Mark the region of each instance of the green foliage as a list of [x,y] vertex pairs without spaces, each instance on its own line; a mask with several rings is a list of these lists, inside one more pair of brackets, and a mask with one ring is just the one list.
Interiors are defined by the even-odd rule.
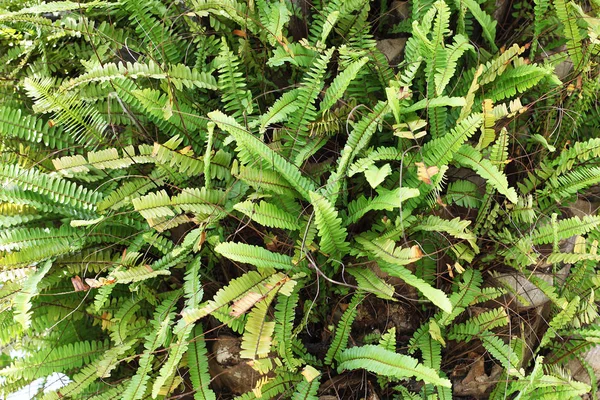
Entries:
[[[595,370],[585,356],[600,338],[598,255],[600,218],[594,207],[600,181],[598,125],[599,5],[560,1],[511,2],[505,12],[490,1],[410,0],[405,9],[389,9],[398,2],[361,0],[271,1],[212,0],[91,2],[11,0],[0,9],[0,344],[0,396],[4,397],[57,371],[71,379],[60,389],[32,394],[37,399],[114,399],[179,398],[212,399],[219,397],[312,399],[363,392],[353,386],[353,370],[367,370],[364,397],[441,399],[472,395],[459,392],[464,355],[495,365],[491,398],[576,398],[596,391],[596,376],[588,384],[571,379],[568,362],[579,362],[587,372]],[[234,375],[213,349],[224,336],[237,343],[239,360],[257,376],[235,390],[220,386]],[[386,39],[405,43],[400,55],[388,55]],[[543,310],[527,309],[527,297],[546,300]],[[409,314],[411,325],[398,323]]]

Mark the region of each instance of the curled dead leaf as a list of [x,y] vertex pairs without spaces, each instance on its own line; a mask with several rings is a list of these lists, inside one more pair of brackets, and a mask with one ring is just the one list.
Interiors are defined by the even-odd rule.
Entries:
[[77,276],[71,278],[71,281],[76,292],[77,291],[85,291],[90,289],[90,286],[89,286],[82,281],[81,277]]
[[436,166],[432,166],[426,167],[424,163],[418,162],[414,164],[417,166],[417,178],[427,184],[431,184],[431,178],[439,172],[439,168]]

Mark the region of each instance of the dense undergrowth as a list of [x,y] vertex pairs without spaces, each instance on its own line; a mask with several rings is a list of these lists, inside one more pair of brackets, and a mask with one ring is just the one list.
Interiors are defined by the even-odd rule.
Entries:
[[[320,398],[575,398],[596,393],[598,382],[589,355],[600,339],[598,308],[600,218],[594,207],[600,176],[600,129],[598,61],[600,22],[596,17],[600,4],[542,0],[513,2],[421,0],[402,2],[354,0],[306,1],[227,0],[46,2],[14,0],[0,2],[0,210],[0,378],[0,392],[6,395],[59,371],[72,381],[58,390],[31,394],[40,399],[113,399]],[[381,50],[385,41],[405,48],[398,60],[388,60]],[[585,372],[585,380],[575,377],[574,365]],[[234,345],[219,351],[225,340]]]

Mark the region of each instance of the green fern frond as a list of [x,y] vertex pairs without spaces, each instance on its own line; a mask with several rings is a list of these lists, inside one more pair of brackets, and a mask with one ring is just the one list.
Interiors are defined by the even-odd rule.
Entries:
[[371,269],[358,267],[346,268],[346,271],[356,279],[358,285],[361,289],[374,294],[383,299],[390,300],[394,300],[395,291],[393,286],[387,283],[381,278],[376,275]]
[[275,325],[275,321],[267,321],[267,314],[269,307],[278,290],[273,290],[263,299],[258,302],[249,313],[245,327],[245,331],[242,339],[240,357],[254,360],[267,357],[270,351]]
[[414,228],[415,232],[420,230],[429,231],[445,232],[457,238],[465,240],[478,252],[478,247],[476,243],[477,237],[466,228],[470,225],[470,221],[462,220],[458,217],[451,220],[445,220],[436,216],[432,215],[428,217]]
[[467,0],[462,4],[468,9],[479,24],[481,26],[483,35],[491,48],[492,52],[496,52],[497,48],[495,43],[496,35],[496,29],[497,21],[484,11],[482,9],[479,3],[474,0]]
[[357,314],[357,308],[365,296],[357,291],[353,296],[336,327],[333,340],[326,354],[324,361],[326,365],[331,365],[334,360],[338,360],[342,351],[346,348],[351,331],[351,326]]
[[567,51],[575,66],[578,68],[583,67],[582,62],[584,58],[583,39],[579,30],[575,17],[569,14],[566,0],[554,0],[554,6],[557,16],[563,27],[563,32],[565,35],[568,42]]
[[199,319],[204,317],[213,312],[229,305],[229,303],[248,292],[252,291],[261,292],[257,289],[272,277],[272,270],[266,269],[261,272],[254,271],[250,271],[238,278],[231,280],[227,286],[219,290],[211,300],[205,303],[199,309],[189,309],[181,313],[187,325]]
[[317,193],[309,192],[315,215],[315,220],[319,231],[320,243],[320,250],[334,258],[339,258],[344,256],[350,249],[348,241],[346,242],[347,233],[346,229],[342,226],[342,220],[338,216],[338,212],[330,202],[323,196]]
[[38,292],[37,286],[42,279],[47,273],[52,265],[51,261],[46,261],[38,270],[27,278],[23,283],[20,291],[14,298],[14,315],[15,321],[19,323],[23,328],[24,331],[28,329],[31,323],[31,315],[30,311],[32,306],[31,300]]
[[481,338],[484,348],[505,367],[508,375],[524,376],[523,375],[520,369],[521,365],[521,361],[519,356],[513,349],[492,333],[485,333]]
[[105,130],[108,126],[106,122],[100,114],[97,109],[83,102],[74,94],[67,94],[52,91],[53,80],[49,78],[25,78],[23,85],[27,93],[35,102],[34,111],[40,113],[55,113],[55,119],[52,124],[61,126],[64,131],[73,135],[76,141],[84,141],[86,145],[96,145],[104,141]]
[[312,68],[307,72],[299,89],[296,101],[297,108],[295,112],[291,114],[287,124],[287,128],[284,132],[288,140],[286,145],[287,149],[287,153],[293,161],[293,165],[300,165],[305,159],[296,159],[296,154],[306,143],[306,137],[308,133],[308,124],[315,121],[317,114],[315,103],[324,85],[324,75],[329,61],[333,53],[333,48],[327,51],[318,58],[314,63]]
[[260,127],[259,129],[261,133],[265,132],[267,126],[279,123],[286,120],[290,114],[294,112],[298,109],[298,105],[296,102],[298,95],[298,90],[292,90],[285,93],[278,99],[272,105],[266,112],[259,117]]
[[177,168],[178,172],[182,173],[188,176],[194,176],[204,171],[204,164],[203,160],[199,159],[194,156],[193,151],[188,148],[185,148],[178,151],[174,150],[181,144],[182,139],[177,136],[176,135],[163,144],[155,143],[151,156],[154,157],[156,162],[167,165],[171,167]]
[[425,382],[445,387],[451,387],[451,382],[445,378],[441,378],[435,370],[418,363],[418,360],[408,356],[389,351],[375,345],[367,345],[360,347],[354,347],[343,351],[339,358],[340,363],[338,367],[339,372],[346,370],[364,369],[385,376],[397,378],[414,377]]
[[287,270],[294,267],[294,263],[292,258],[286,255],[272,252],[266,249],[256,246],[241,243],[223,242],[215,247],[215,251],[232,260],[251,264],[258,268],[269,269],[271,268]]
[[128,283],[137,282],[153,278],[159,276],[170,275],[170,271],[166,270],[154,270],[151,266],[147,265],[142,265],[134,267],[124,270],[117,270],[113,271],[110,275],[120,283]]
[[503,308],[497,308],[482,313],[472,318],[461,324],[453,325],[449,332],[448,338],[452,340],[460,340],[469,341],[474,337],[476,337],[485,331],[489,331],[497,327],[508,325],[508,316]]
[[194,397],[195,400],[215,400],[216,398],[214,391],[209,388],[210,378],[208,367],[208,356],[206,347],[206,343],[204,339],[204,332],[200,324],[196,324],[192,333],[192,338],[187,353],[187,363],[190,373],[190,378],[195,392]]
[[295,392],[292,395],[292,400],[318,400],[317,393],[320,386],[320,377],[317,377],[310,381],[304,380],[297,384]]
[[240,147],[244,147],[252,154],[270,165],[286,179],[290,185],[300,193],[306,200],[310,200],[309,192],[316,190],[313,183],[302,175],[300,171],[281,156],[268,147],[268,146],[252,135],[243,128],[232,118],[225,115],[219,111],[213,111],[207,115],[222,129],[232,135]]
[[356,76],[361,69],[369,60],[366,56],[354,62],[347,67],[338,75],[336,77],[326,91],[323,99],[320,104],[319,112],[322,113],[330,109],[334,105],[336,101],[340,99],[350,83]]
[[247,89],[243,73],[239,71],[240,63],[238,57],[231,52],[224,38],[221,45],[221,51],[216,61],[219,71],[219,88],[223,93],[222,100],[225,111],[242,123],[246,117],[252,113],[253,109],[253,100],[251,92]]
[[194,324],[188,324],[182,329],[175,328],[174,331],[176,339],[169,347],[169,351],[167,359],[160,369],[157,377],[152,387],[152,398],[156,398],[165,385],[167,388],[167,394],[172,386],[168,383],[171,379],[188,348],[190,343],[188,339],[194,327]]
[[351,176],[356,173],[361,171],[353,172],[351,167],[349,172],[348,169],[350,165],[361,150],[367,146],[372,136],[375,132],[382,120],[389,111],[389,109],[386,102],[378,102],[372,111],[360,120],[349,136],[341,155],[336,172],[329,177],[327,184],[327,193],[332,196],[332,203],[335,203],[341,185],[347,174]]
[[474,48],[469,43],[468,39],[464,36],[459,34],[454,37],[454,43],[446,48],[446,54],[447,58],[444,67],[437,70],[434,77],[436,89],[436,93],[442,94],[449,83],[451,79],[454,75],[457,67],[457,63],[465,51],[471,50]]
[[246,166],[241,166],[238,171],[232,170],[232,175],[256,189],[258,193],[266,191],[291,198],[297,197],[294,189],[281,175],[270,169],[258,169]]
[[464,142],[473,135],[475,131],[482,123],[482,116],[479,114],[473,114],[459,123],[448,135],[438,138],[427,143],[423,147],[423,157],[427,166],[436,166],[440,167],[447,164],[454,156]]
[[490,160],[482,158],[482,154],[470,146],[463,144],[453,158],[458,162],[473,169],[493,187],[508,198],[514,205],[518,200],[517,192],[512,188],[508,186],[508,181],[506,177]]
[[132,341],[127,343],[115,346],[108,350],[97,360],[93,363],[84,367],[76,374],[71,378],[72,382],[65,386],[57,390],[47,392],[42,398],[42,400],[59,400],[64,397],[69,396],[76,396],[81,393],[99,378],[108,378],[113,369],[117,367],[121,360],[121,356],[129,350],[133,346],[134,342]]
[[164,345],[167,339],[167,335],[175,315],[174,310],[176,303],[179,298],[179,291],[173,291],[156,309],[154,316],[151,322],[152,328],[148,336],[145,337],[144,346],[145,350],[138,362],[139,366],[135,374],[129,382],[125,390],[122,394],[122,400],[137,400],[144,396],[148,382],[150,378],[149,374],[152,370],[152,363],[155,357],[154,353],[157,348]]
[[446,193],[445,202],[453,203],[459,206],[469,208],[478,208],[481,204],[481,196],[478,188],[476,184],[467,180],[459,180],[449,184]]
[[28,190],[46,196],[51,201],[60,204],[67,204],[70,206],[83,211],[92,211],[96,209],[96,204],[101,198],[101,193],[89,190],[72,182],[47,174],[42,173],[34,169],[24,169],[16,165],[5,164],[0,166],[0,177],[4,190],[16,186],[24,190]]
[[273,204],[262,201],[257,204],[250,201],[245,202],[234,205],[234,209],[248,216],[253,220],[265,226],[284,229],[295,230],[299,229],[298,218],[290,214]]
[[91,82],[101,82],[124,79],[122,78],[133,79],[147,78],[156,79],[167,79],[180,90],[184,87],[191,88],[203,88],[217,90],[217,84],[215,78],[210,74],[191,69],[183,64],[179,64],[171,65],[167,71],[151,60],[146,63],[137,62],[133,63],[129,62],[125,63],[107,63],[103,65],[98,65],[84,74],[70,80],[65,81],[60,88],[61,92],[69,92],[81,85],[88,84]]
[[0,107],[0,135],[5,138],[12,138],[33,143],[42,143],[46,146],[52,148],[68,148],[74,144],[74,139],[66,132],[60,126],[50,127],[47,122],[33,116],[24,114],[22,110],[13,108],[6,106]]
[[518,93],[523,93],[537,84],[543,79],[550,76],[550,72],[543,67],[538,66],[534,64],[524,64],[513,67],[507,70],[498,78],[493,81],[494,89],[489,98],[495,102],[512,97]]
[[301,360],[297,359],[292,352],[292,346],[293,324],[295,315],[295,311],[299,300],[299,290],[302,285],[298,284],[292,293],[288,296],[282,293],[278,293],[277,302],[275,309],[274,345],[278,354],[286,365],[293,371],[301,364]]
[[46,349],[29,354],[24,358],[20,360],[16,360],[8,366],[0,370],[0,375],[6,377],[10,376],[10,379],[21,379],[29,381],[38,378],[43,378],[54,372],[67,372],[81,367],[92,362],[100,355],[107,350],[108,342],[96,341],[79,341],[54,348],[50,350]]
[[379,188],[377,191],[378,195],[372,198],[368,198],[361,196],[347,205],[347,212],[348,224],[355,223],[367,213],[373,210],[385,210],[392,211],[393,209],[401,207],[403,202],[411,198],[417,197],[421,194],[417,189],[403,187],[390,190]]
[[171,204],[171,199],[165,190],[159,190],[161,191],[150,193],[147,195],[132,199],[131,201],[135,210],[139,212],[143,217],[147,219],[165,217],[171,217],[175,216],[174,211],[169,207]]

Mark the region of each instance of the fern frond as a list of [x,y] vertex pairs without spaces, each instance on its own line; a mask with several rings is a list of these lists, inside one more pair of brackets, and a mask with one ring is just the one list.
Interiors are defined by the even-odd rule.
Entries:
[[214,391],[209,388],[210,378],[208,367],[208,358],[205,339],[204,341],[204,332],[200,324],[196,324],[192,333],[192,337],[187,353],[187,363],[190,373],[190,378],[195,392],[194,397],[195,400],[215,400],[216,398]]
[[79,341],[54,348],[50,350],[46,349],[29,354],[24,358],[19,360],[15,360],[11,365],[0,370],[0,375],[4,377],[11,377],[8,379],[21,379],[30,381],[36,378],[45,377],[55,372],[67,372],[81,367],[92,362],[100,355],[107,350],[108,342],[96,341]]
[[[469,43],[468,39],[464,36],[459,34],[454,37],[454,43],[446,48],[446,54],[447,58],[445,64],[445,66],[437,70],[434,77],[436,88],[436,92],[440,94],[444,92],[444,90],[454,75],[456,70],[458,61],[465,51],[471,50],[474,48]],[[435,98],[430,100],[435,100]]]
[[459,180],[449,184],[447,189],[445,198],[447,202],[455,203],[456,205],[468,208],[478,208],[481,204],[481,197],[477,185],[470,181],[464,180]]
[[306,144],[306,136],[308,132],[308,124],[315,121],[317,114],[316,108],[314,104],[324,85],[324,75],[329,61],[333,53],[333,48],[327,51],[323,54],[313,63],[313,67],[307,72],[299,89],[296,101],[297,109],[290,117],[284,134],[290,139],[287,145],[288,152],[287,153],[293,161],[293,165],[299,165],[305,160],[301,159],[296,159],[297,146],[301,147]]
[[273,204],[262,201],[257,204],[250,201],[245,202],[234,205],[234,209],[241,212],[260,224],[273,228],[277,228],[293,230],[299,229],[298,218],[290,214]]
[[137,62],[133,63],[129,62],[125,63],[108,63],[94,67],[84,74],[70,80],[65,81],[59,89],[63,92],[69,92],[81,85],[88,84],[91,82],[102,82],[116,80],[125,78],[130,79],[150,78],[153,79],[167,79],[175,85],[178,89],[182,89],[184,86],[188,88],[205,88],[215,90],[217,89],[217,84],[215,78],[210,74],[193,70],[182,64],[171,65],[169,70],[166,70],[151,60],[146,63]]
[[368,198],[361,196],[347,205],[348,224],[355,223],[367,213],[373,210],[385,210],[392,211],[393,209],[401,207],[403,202],[411,198],[418,197],[420,193],[418,189],[401,187],[391,190],[380,188],[379,187],[377,193],[379,195],[372,198]]
[[320,376],[310,381],[304,380],[297,384],[296,390],[292,395],[292,400],[318,400],[317,393],[320,386]]
[[151,266],[147,265],[141,265],[139,266],[133,267],[126,270],[118,270],[112,271],[110,275],[120,283],[128,283],[137,282],[153,278],[159,276],[170,275],[170,271],[166,270],[154,270]]
[[30,311],[32,306],[31,300],[38,292],[37,287],[39,283],[49,270],[52,264],[50,261],[46,261],[38,270],[27,278],[23,283],[20,291],[14,298],[14,317],[16,322],[20,323],[24,331],[28,329],[31,323],[31,315]]
[[74,138],[72,137],[59,126],[50,127],[47,122],[30,115],[26,115],[19,109],[4,106],[0,108],[0,135],[5,138],[12,138],[33,143],[42,143],[46,146],[52,148],[68,148],[74,144]]
[[243,74],[239,70],[240,62],[237,56],[232,53],[224,37],[221,46],[221,51],[216,61],[219,71],[219,88],[223,93],[222,100],[225,111],[238,121],[243,122],[246,117],[253,112],[252,96],[251,92],[247,89]]
[[149,374],[152,369],[152,362],[154,358],[154,351],[159,347],[164,345],[167,339],[167,335],[175,315],[174,309],[179,298],[179,291],[173,291],[156,309],[154,316],[151,322],[152,328],[148,336],[146,336],[144,343],[145,350],[138,363],[139,365],[135,375],[131,379],[122,395],[122,400],[136,400],[142,398],[146,392],[147,383],[150,378]]
[[52,124],[62,126],[64,131],[72,134],[76,141],[84,140],[86,145],[96,145],[104,141],[104,136],[107,125],[103,118],[95,108],[88,104],[84,104],[75,94],[65,94],[52,91],[53,81],[49,78],[26,78],[23,83],[25,89],[27,93],[35,102],[34,111],[41,113],[55,113],[56,120]]
[[565,0],[554,0],[554,6],[557,16],[563,27],[563,32],[565,35],[568,42],[567,51],[576,68],[580,68],[583,67],[582,62],[584,58],[583,42],[575,16],[569,15],[569,11]]
[[370,292],[383,299],[389,300],[393,300],[395,292],[394,287],[386,282],[375,274],[370,268],[353,267],[351,268],[347,268],[346,271],[355,278],[359,287],[363,290]]
[[203,160],[196,158],[193,153],[189,148],[185,148],[178,151],[174,150],[181,144],[182,139],[177,136],[176,135],[163,144],[155,143],[151,156],[156,159],[156,162],[177,168],[178,171],[189,176],[194,176],[204,171],[204,164]]
[[188,309],[181,313],[183,318],[187,324],[191,323],[212,313],[224,307],[237,298],[251,291],[261,292],[257,289],[272,277],[271,274],[272,270],[266,269],[262,273],[255,271],[250,271],[238,278],[231,280],[227,286],[219,290],[212,299],[197,309]]
[[248,316],[241,345],[240,357],[254,360],[267,357],[271,349],[271,345],[276,322],[266,320],[269,307],[277,292],[276,290],[273,290],[263,299],[257,302]]
[[492,333],[487,333],[481,336],[482,343],[486,350],[503,365],[509,375],[523,376],[522,372],[520,372],[521,361],[519,357],[511,347],[507,345],[500,339]]
[[447,164],[465,141],[474,134],[475,130],[482,124],[482,116],[479,114],[473,114],[460,122],[449,134],[426,143],[423,147],[423,157],[427,166],[436,166],[440,167]]
[[294,263],[291,257],[283,254],[275,253],[260,247],[242,243],[224,242],[215,247],[215,251],[235,261],[247,263],[255,266],[258,268],[269,269],[271,268],[287,270],[294,267]]
[[99,378],[105,378],[109,377],[112,370],[117,367],[121,360],[121,356],[133,346],[134,342],[132,341],[127,343],[115,346],[105,352],[101,357],[91,364],[86,366],[71,378],[72,382],[65,386],[57,390],[47,392],[42,398],[42,400],[59,400],[67,396],[76,396],[81,393]]
[[296,192],[290,183],[275,171],[267,169],[257,169],[246,166],[241,166],[238,171],[232,171],[232,175],[256,189],[258,193],[266,191],[292,198],[296,197]]
[[266,131],[266,127],[286,120],[290,114],[294,112],[298,109],[298,105],[295,103],[298,96],[298,90],[292,90],[285,93],[278,99],[272,105],[265,113],[261,115],[257,121],[260,125],[259,129],[262,134]]
[[549,71],[543,67],[538,66],[534,64],[523,64],[507,70],[498,78],[493,81],[494,89],[490,94],[490,99],[495,102],[511,97],[519,93],[523,93],[537,84],[543,79],[550,75]]
[[315,219],[319,232],[320,240],[320,250],[325,253],[335,258],[343,257],[350,249],[348,241],[346,242],[347,233],[346,229],[342,226],[342,221],[334,207],[325,197],[317,193],[309,192],[315,215]]
[[418,363],[418,360],[408,356],[389,351],[375,345],[367,345],[360,347],[354,347],[343,351],[339,357],[340,363],[338,367],[339,372],[346,370],[364,369],[385,376],[397,378],[414,377],[425,382],[445,387],[451,387],[451,383],[448,379],[439,377],[435,370]]
[[497,308],[482,313],[472,318],[461,324],[453,325],[448,334],[448,338],[452,340],[461,340],[468,341],[484,332],[500,326],[504,326],[508,324],[508,316],[503,308]]
[[462,220],[458,217],[451,220],[445,220],[436,216],[432,215],[417,225],[414,229],[416,231],[424,230],[425,231],[440,231],[445,232],[457,238],[465,240],[478,252],[478,247],[476,243],[477,237],[466,228],[470,225],[470,221]]
[[334,360],[338,360],[342,351],[346,348],[349,338],[351,330],[351,326],[357,314],[357,307],[363,299],[364,295],[358,292],[353,295],[351,302],[348,305],[336,327],[333,340],[326,354],[324,361],[326,365],[331,365]]
[[574,317],[578,310],[581,300],[579,296],[574,296],[572,300],[557,314],[555,315],[549,323],[549,327],[542,338],[540,342],[540,347],[546,347],[550,342],[550,340],[556,336],[559,330],[564,328],[568,326],[572,323]]
[[95,191],[91,191],[74,183],[48,174],[44,174],[34,169],[23,169],[17,165],[4,164],[0,166],[0,176],[1,182],[5,189],[16,186],[45,196],[53,202],[60,204],[67,204],[77,209],[84,211],[92,211],[96,209],[96,204],[101,198],[101,194]]
[[508,181],[505,175],[488,159],[483,159],[481,153],[470,146],[464,144],[453,157],[458,162],[473,169],[482,177],[487,180],[488,184],[495,188],[499,192],[507,197],[513,204],[517,204],[518,198],[516,191],[512,188],[508,186]]
[[270,165],[286,179],[290,185],[300,193],[306,200],[310,200],[309,193],[316,190],[313,183],[302,175],[300,171],[281,156],[268,147],[268,146],[252,135],[242,127],[232,118],[227,116],[219,111],[213,111],[207,115],[222,129],[230,133],[234,138],[240,147],[243,147],[252,154]]
[[496,52],[497,48],[495,43],[496,35],[496,29],[497,21],[484,11],[481,8],[480,4],[473,0],[466,0],[463,4],[468,9],[479,24],[481,26],[483,35],[490,46],[492,52]]
[[[342,152],[335,174],[331,174],[326,187],[328,194],[332,196],[332,203],[335,204],[337,196],[343,180],[345,179],[350,163],[352,163],[357,154],[368,144],[372,136],[378,127],[381,121],[390,110],[386,102],[378,102],[372,111],[360,120],[350,134]],[[357,172],[349,171],[347,176],[351,176]]]
[[294,321],[296,307],[299,300],[299,290],[302,285],[298,284],[292,293],[288,296],[282,293],[278,293],[277,302],[275,309],[274,345],[278,354],[290,369],[295,370],[301,364],[301,360],[296,359],[292,351],[293,320]]
[[369,60],[366,56],[347,66],[339,75],[338,74],[326,91],[322,101],[321,100],[319,112],[323,113],[328,110],[334,105],[336,101],[340,99],[350,83],[356,76],[361,69]]
[[193,324],[188,324],[183,329],[179,329],[176,333],[176,339],[175,343],[172,343],[169,349],[169,353],[167,359],[160,369],[157,377],[152,387],[152,398],[156,398],[165,385],[167,388],[167,395],[170,390],[171,386],[170,384],[164,385],[170,381],[178,366],[186,352],[189,346],[188,338],[190,335],[194,326]]
[[132,199],[131,202],[135,210],[139,212],[144,218],[149,219],[164,217],[171,217],[175,216],[174,211],[169,207],[171,204],[171,199],[165,190],[159,190],[161,191],[150,193],[147,195]]

